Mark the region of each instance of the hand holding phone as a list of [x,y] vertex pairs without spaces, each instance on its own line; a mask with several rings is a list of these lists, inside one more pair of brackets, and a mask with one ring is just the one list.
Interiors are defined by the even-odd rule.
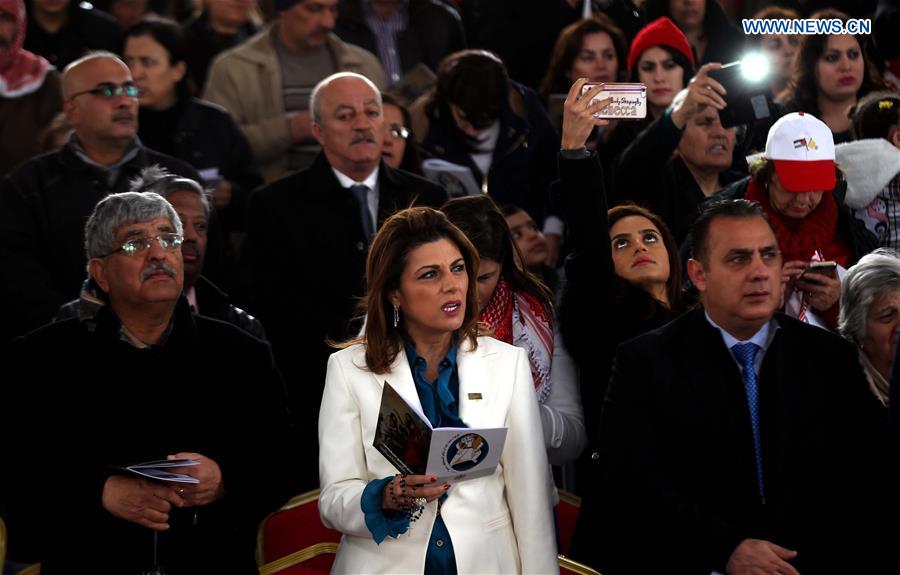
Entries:
[[[601,111],[593,116],[599,119],[620,119],[633,120],[645,118],[647,109],[646,86],[640,83],[603,83],[603,90],[591,100],[591,103],[609,98],[611,103]],[[584,95],[599,84],[595,83],[586,83],[582,87],[580,96]]]
[[815,261],[810,263],[806,270],[800,276],[803,280],[816,282],[816,278],[814,276],[819,275],[833,278],[837,278],[837,264],[833,261]]

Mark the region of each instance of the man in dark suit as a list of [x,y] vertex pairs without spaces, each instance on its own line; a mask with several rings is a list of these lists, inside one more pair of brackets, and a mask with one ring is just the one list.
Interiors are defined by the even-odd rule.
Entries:
[[[254,312],[266,327],[302,434],[315,446],[317,417],[324,381],[327,358],[332,351],[325,340],[341,341],[359,332],[359,323],[352,323],[358,299],[365,294],[364,273],[368,247],[377,227],[393,213],[414,204],[438,207],[447,197],[442,188],[421,178],[389,167],[381,161],[383,122],[380,92],[367,78],[353,73],[338,73],[321,81],[311,95],[312,133],[324,149],[310,167],[259,189],[251,198],[248,229]],[[302,475],[312,489],[318,485],[317,455],[311,448],[304,458]]]
[[591,531],[590,546],[573,547],[572,556],[608,573],[726,573],[733,575],[756,573],[890,573],[892,546],[878,529],[891,513],[884,491],[872,486],[888,477],[882,471],[878,453],[886,437],[885,417],[870,394],[853,346],[830,333],[776,313],[782,298],[782,261],[775,236],[759,205],[739,199],[712,205],[695,223],[688,273],[701,294],[702,306],[659,329],[620,345],[600,422],[601,482],[595,508],[584,510],[577,531]]

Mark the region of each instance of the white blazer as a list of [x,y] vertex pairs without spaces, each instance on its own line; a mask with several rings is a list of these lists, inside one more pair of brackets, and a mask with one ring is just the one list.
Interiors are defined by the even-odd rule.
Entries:
[[[452,540],[458,573],[559,573],[550,491],[546,480],[547,462],[538,407],[527,355],[522,349],[482,336],[475,351],[466,341],[460,345],[457,359],[459,379],[459,417],[471,427],[509,427],[501,462],[493,475],[452,484],[441,513]],[[365,524],[360,502],[364,487],[370,481],[396,475],[396,469],[372,445],[380,406],[383,382],[388,381],[408,401],[421,408],[409,364],[402,346],[388,374],[376,375],[365,368],[363,345],[356,345],[330,355],[325,388],[319,416],[320,515],[324,524],[344,533],[333,568],[333,573],[423,573],[431,530],[436,517],[437,501],[427,504],[420,519],[396,539],[389,537],[377,546]]]

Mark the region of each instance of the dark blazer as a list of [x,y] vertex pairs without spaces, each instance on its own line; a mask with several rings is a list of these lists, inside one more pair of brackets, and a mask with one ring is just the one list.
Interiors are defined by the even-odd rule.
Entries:
[[[453,5],[437,0],[409,0],[406,27],[397,34],[396,42],[403,73],[407,72],[421,62],[434,72],[443,59],[448,55],[466,48],[466,42],[461,19]],[[334,31],[343,41],[357,45],[380,57],[377,46],[377,38],[367,22],[361,0],[341,0],[339,14]]]
[[[342,188],[324,154],[320,154],[309,168],[285,177],[259,189],[251,196],[248,229],[248,243],[253,302],[251,310],[264,324],[286,384],[289,399],[305,438],[317,437],[317,420],[328,356],[334,351],[324,340],[340,341],[358,333],[360,325],[350,320],[358,315],[356,304],[365,291],[364,277],[367,248],[356,201],[348,189]],[[392,214],[413,204],[439,207],[447,197],[442,188],[422,178],[389,167],[382,163],[379,174],[379,226]],[[304,477],[312,489],[318,485],[317,459],[311,455],[305,459],[308,468]]]
[[885,525],[893,511],[885,490],[873,489],[873,481],[885,476],[882,464],[890,458],[883,452],[888,419],[869,391],[854,345],[828,332],[776,314],[777,328],[760,368],[759,387],[765,502],[759,497],[749,412],[741,373],[718,330],[709,323],[700,307],[657,330],[619,346],[600,424],[602,473],[594,525],[578,524],[578,530],[593,528],[593,545],[578,557],[606,573],[722,573],[732,551],[745,538],[764,539],[799,552],[792,564],[802,573],[890,573],[892,548]]

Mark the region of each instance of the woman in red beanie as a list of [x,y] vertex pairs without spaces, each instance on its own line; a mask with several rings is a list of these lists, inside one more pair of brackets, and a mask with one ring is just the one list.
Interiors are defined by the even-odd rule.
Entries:
[[647,87],[648,109],[654,118],[660,116],[671,103],[676,93],[685,87],[695,71],[695,61],[692,49],[686,37],[668,17],[661,17],[644,27],[634,38],[627,58],[627,68],[632,81],[644,83]]
[[644,83],[647,88],[647,117],[639,121],[617,122],[608,140],[605,154],[600,155],[607,175],[611,174],[611,167],[625,148],[657,118],[663,115],[677,93],[687,86],[695,71],[695,58],[690,44],[685,36],[668,17],[661,17],[643,27],[633,39],[627,59],[628,81]]

